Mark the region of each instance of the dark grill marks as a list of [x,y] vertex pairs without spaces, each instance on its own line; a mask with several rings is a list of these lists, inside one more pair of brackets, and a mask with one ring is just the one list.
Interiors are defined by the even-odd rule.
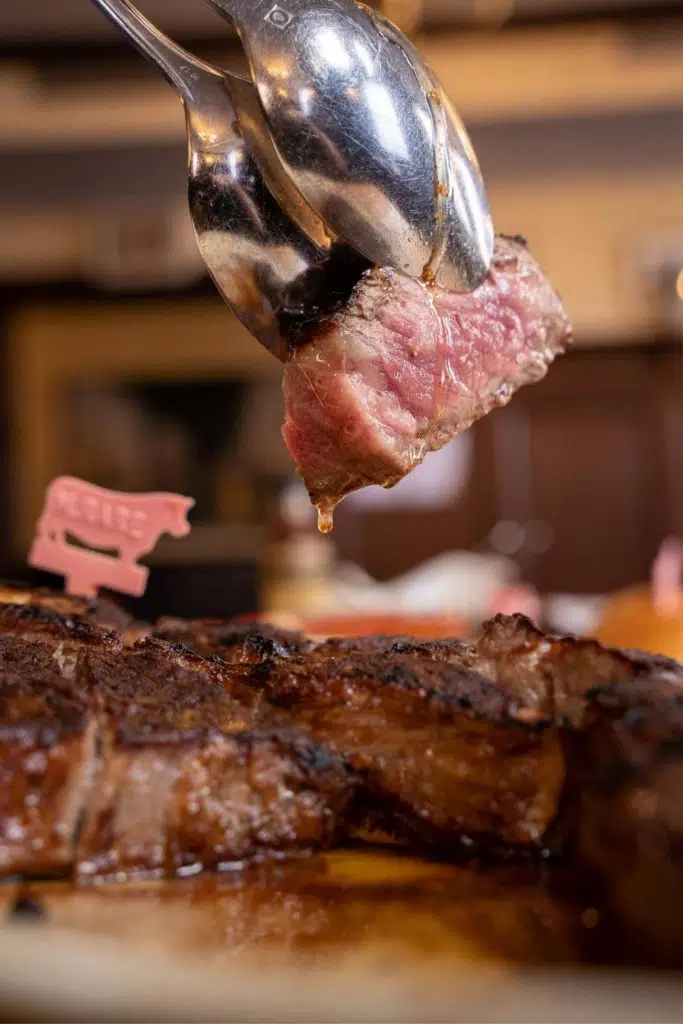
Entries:
[[160,620],[154,629],[154,636],[172,643],[180,643],[206,657],[217,655],[230,664],[260,664],[268,661],[293,657],[309,649],[312,645],[299,633],[282,629],[252,620],[229,621],[211,620],[200,620],[188,621],[166,618]]
[[[672,772],[683,747],[676,724],[683,701],[683,667],[668,659],[638,652],[609,650],[591,639],[546,635],[522,615],[492,619],[472,643],[381,637],[347,640],[333,639],[296,653],[295,645],[288,643],[286,657],[272,657],[241,668],[240,685],[251,687],[301,729],[343,753],[362,778],[367,820],[414,843],[456,847],[463,835],[528,845],[539,841],[554,848],[573,847],[577,834],[590,835],[611,797],[607,779],[627,786],[625,775],[654,755]],[[637,758],[634,752],[635,735],[656,714],[661,736],[648,732]],[[617,845],[609,841],[604,860],[585,853],[605,871]],[[641,825],[623,807],[618,814],[636,836]],[[609,717],[614,736],[610,747],[600,741]],[[584,837],[580,848],[587,851],[596,845]],[[185,632],[185,642],[193,647],[193,637]],[[599,814],[589,814],[590,806],[599,806]],[[669,696],[662,705],[662,686]],[[586,743],[596,752],[588,758]]]
[[241,703],[225,687],[226,664],[212,663],[185,648],[150,637],[126,645],[119,634],[60,616],[48,609],[26,605],[0,608],[0,779],[4,785],[0,808],[0,869],[3,873],[44,874],[74,869],[83,878],[172,873],[275,853],[303,851],[330,843],[343,824],[354,795],[354,781],[342,759],[317,750],[310,739],[276,730],[276,716],[269,710],[266,722],[253,692]]
[[149,734],[158,730],[198,730],[212,728],[228,732],[257,726],[262,720],[257,709],[257,699],[240,701],[234,698],[223,684],[224,669],[183,647],[169,645],[155,638],[146,638],[118,651],[89,651],[85,662],[91,688],[104,710],[119,723]]
[[415,655],[389,653],[398,641],[394,638],[384,641],[356,642],[354,649],[338,644],[323,644],[304,654],[242,670],[238,685],[246,685],[314,741],[328,745],[349,762],[361,778],[368,816],[393,833],[400,823],[400,832],[420,844],[460,850],[463,834],[487,844],[538,845],[556,812],[564,776],[557,730],[549,723],[523,721],[518,704],[487,679],[448,660],[426,660]]

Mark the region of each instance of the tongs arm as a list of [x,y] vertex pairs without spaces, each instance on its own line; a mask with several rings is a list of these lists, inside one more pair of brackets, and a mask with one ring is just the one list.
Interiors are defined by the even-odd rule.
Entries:
[[[213,93],[217,85],[221,86],[221,101],[224,108],[230,105],[230,98],[222,86],[226,74],[196,57],[181,47],[164,34],[127,0],[93,0],[94,4],[127,36],[139,52],[158,69],[186,104],[193,108],[200,108],[210,97],[204,95],[207,90]],[[230,116],[234,117],[234,112],[229,111]]]

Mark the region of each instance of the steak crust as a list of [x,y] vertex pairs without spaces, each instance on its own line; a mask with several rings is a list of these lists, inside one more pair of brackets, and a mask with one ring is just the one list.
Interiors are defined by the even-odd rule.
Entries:
[[278,659],[287,659],[312,649],[313,645],[301,633],[283,629],[255,620],[183,620],[171,618],[161,618],[154,628],[153,635],[171,643],[182,644],[207,658],[216,655],[229,664],[259,664]]
[[669,677],[636,678],[596,690],[589,697],[582,730],[566,737],[568,759],[579,796],[578,830],[575,839],[579,860],[603,910],[603,933],[619,962],[655,964],[666,967],[680,967],[683,963],[683,922],[680,911],[683,894],[683,689]]
[[230,734],[213,731],[203,734],[184,730],[148,735],[127,727],[107,736],[102,771],[95,796],[88,806],[84,830],[76,854],[76,872],[81,879],[190,874],[275,854],[306,852],[331,845],[339,833],[353,790],[353,780],[344,762],[295,734],[240,731]]
[[683,963],[679,903],[683,895],[683,667],[670,659],[604,647],[591,639],[547,635],[522,616],[496,617],[470,642],[383,637],[313,642],[297,634],[249,623],[162,621],[155,627],[117,632],[92,618],[89,611],[58,612],[50,595],[0,605],[0,874],[72,873],[83,881],[192,873],[269,856],[308,852],[343,841],[370,826],[416,846],[458,856],[491,847],[512,852],[559,849],[581,867],[587,894],[598,893],[604,926],[621,959],[676,966]]
[[319,848],[332,841],[349,815],[355,794],[355,779],[345,763],[304,736],[276,729],[277,717],[269,707],[265,716],[253,691],[245,688],[240,702],[224,684],[228,666],[150,636],[127,644],[122,635],[29,602],[0,606],[0,779],[5,783],[0,808],[0,873],[42,874],[73,869],[83,879],[183,871],[268,855]]
[[556,814],[565,777],[557,729],[534,712],[529,713],[483,676],[448,662],[430,661],[413,654],[388,653],[399,641],[387,640],[388,652],[381,652],[360,641],[355,651],[324,644],[304,656],[233,670],[238,687],[247,685],[297,729],[338,752],[358,774],[372,822],[422,845],[434,845],[453,850],[473,842],[527,846],[538,845]]
[[500,615],[486,623],[474,647],[474,663],[477,669],[523,703],[525,707],[536,709],[542,716],[580,727],[587,705],[587,696],[592,690],[631,679],[648,678],[666,678],[676,682],[683,682],[683,666],[670,659],[641,652],[609,648],[590,638],[546,634],[524,616],[519,614],[511,616]]

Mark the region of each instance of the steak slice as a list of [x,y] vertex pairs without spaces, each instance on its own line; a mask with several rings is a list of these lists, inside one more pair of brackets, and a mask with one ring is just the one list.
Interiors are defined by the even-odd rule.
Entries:
[[473,649],[473,664],[477,671],[494,681],[528,708],[534,708],[544,717],[581,726],[589,693],[597,688],[639,678],[667,678],[674,682],[683,683],[683,666],[670,659],[641,652],[609,648],[591,638],[546,634],[524,616],[519,614],[511,616],[500,615],[485,623]]
[[567,733],[569,766],[579,792],[578,851],[580,861],[595,888],[596,905],[603,907],[603,935],[619,961],[679,968],[683,965],[683,817],[683,688],[669,679],[652,677],[601,688],[591,695],[581,733]]
[[422,845],[434,845],[455,851],[474,840],[491,845],[538,846],[557,812],[564,781],[564,769],[557,728],[523,712],[518,703],[485,678],[455,665],[399,654],[379,653],[331,657],[323,644],[322,658],[315,650],[300,659],[232,669],[238,686],[250,685],[304,733],[336,750],[360,776],[366,812],[373,825]]
[[8,684],[3,682],[0,688],[0,874],[52,874],[68,868],[73,858],[73,850],[82,811],[89,794],[95,771],[96,720],[90,710],[78,699],[70,699],[50,685]]
[[305,852],[330,846],[346,823],[354,785],[350,771],[339,758],[302,737],[282,732],[195,733],[183,731],[147,735],[126,726],[109,738],[98,790],[89,808],[77,856],[77,873],[80,880],[187,874],[276,854]]
[[[591,639],[545,634],[523,615],[499,616],[485,624],[479,637],[472,643],[390,637],[334,638],[315,644],[285,643],[278,648],[268,644],[271,632],[255,623],[249,629],[249,655],[229,644],[226,653],[239,652],[227,681],[229,688],[251,687],[299,728],[338,750],[361,776],[367,819],[374,826],[415,843],[454,847],[465,836],[494,843],[542,843],[560,850],[576,826],[579,785],[575,771],[567,780],[557,731],[581,729],[593,690],[627,681],[669,680],[675,688],[683,682],[683,668],[672,660],[639,652],[610,649]],[[212,642],[197,623],[185,633],[186,642],[216,650],[215,636],[232,637],[230,623],[212,623]],[[523,793],[530,777],[539,803],[534,810]]]
[[[49,874],[67,869],[73,861],[74,844],[85,804],[89,796],[97,768],[96,750],[99,725],[84,669],[86,650],[113,651],[121,649],[120,635],[87,623],[77,613],[69,598],[54,603],[51,595],[3,587],[4,601],[0,601],[0,783],[3,787],[0,802],[0,873]],[[58,614],[54,605],[68,610],[68,617]],[[18,604],[6,604],[8,598],[18,598]]]
[[133,873],[157,874],[192,871],[254,857],[313,849],[329,844],[345,824],[355,791],[355,781],[343,761],[301,735],[272,729],[280,717],[254,690],[235,681],[228,688],[224,663],[211,662],[184,648],[150,636],[117,653],[94,652],[87,658],[93,691],[107,712],[103,740],[103,763],[98,792],[88,809],[75,869],[81,878],[117,876]]
[[278,715],[249,687],[229,693],[223,678],[229,667],[152,637],[126,645],[122,636],[29,604],[0,607],[0,779],[5,783],[0,808],[0,873],[50,873],[75,867],[80,878],[94,878],[180,871],[253,857],[316,848],[331,841],[348,820],[356,782],[344,761],[303,736],[273,728]]
[[504,405],[519,387],[540,380],[570,341],[571,327],[558,297],[522,242],[501,237],[497,241],[492,267],[486,281],[472,294],[448,293],[383,268],[370,271],[360,281],[346,306],[323,324],[315,336],[294,350],[284,371],[285,422],[282,435],[323,521],[343,496],[368,484],[395,485],[432,451],[438,449],[496,406]]

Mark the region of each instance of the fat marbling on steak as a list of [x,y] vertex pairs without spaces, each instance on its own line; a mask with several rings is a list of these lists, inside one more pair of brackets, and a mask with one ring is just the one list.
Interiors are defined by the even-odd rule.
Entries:
[[505,404],[519,387],[540,380],[571,339],[571,326],[559,298],[521,240],[498,237],[491,272],[474,294],[450,293],[403,276],[387,268],[366,272],[346,305],[317,329],[315,335],[294,350],[284,372],[285,420],[283,437],[311,496],[325,519],[343,496],[367,484],[395,485],[431,452],[438,449],[493,408]]

